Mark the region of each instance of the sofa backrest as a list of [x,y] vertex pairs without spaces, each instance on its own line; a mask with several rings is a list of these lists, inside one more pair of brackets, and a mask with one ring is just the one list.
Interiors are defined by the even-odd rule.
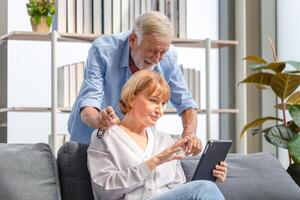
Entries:
[[93,198],[91,182],[89,174],[87,167],[87,152],[88,144],[81,144],[74,142],[66,142],[59,150],[57,156],[57,161],[61,190],[62,200],[92,200]]
[[56,161],[50,147],[46,144],[39,143],[37,144],[0,144],[0,199],[3,200],[61,200],[61,196],[60,192]]

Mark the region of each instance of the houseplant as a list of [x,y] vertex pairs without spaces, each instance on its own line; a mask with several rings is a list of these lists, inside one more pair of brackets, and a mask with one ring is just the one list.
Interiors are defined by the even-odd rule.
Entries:
[[[300,83],[300,62],[294,61],[279,61],[276,54],[274,45],[270,39],[273,53],[273,62],[268,62],[263,58],[256,56],[249,56],[243,59],[253,63],[249,66],[254,72],[239,83],[255,84],[258,89],[263,89],[270,88],[275,94],[280,103],[274,105],[274,109],[277,109],[278,113],[282,112],[282,117],[274,116],[268,116],[257,119],[246,124],[241,131],[241,137],[246,133],[248,129],[259,127],[267,121],[273,121],[275,125],[264,129],[253,129],[251,134],[264,134],[265,139],[270,143],[278,147],[288,149],[290,166],[287,170],[300,187],[300,91],[296,91]],[[287,121],[287,114],[289,114],[292,120]]]
[[26,5],[28,14],[29,14],[33,31],[44,32],[49,32],[52,22],[53,15],[54,15],[56,11],[55,6],[55,0],[29,0],[29,1]]

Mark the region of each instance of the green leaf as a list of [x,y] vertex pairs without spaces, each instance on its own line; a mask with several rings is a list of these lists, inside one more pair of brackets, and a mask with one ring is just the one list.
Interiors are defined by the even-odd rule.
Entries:
[[298,134],[283,125],[277,125],[275,126],[274,126],[264,135],[266,140],[270,143],[278,147],[284,148],[287,149],[288,147],[288,143],[294,135]]
[[250,75],[245,79],[238,84],[245,83],[251,83],[260,85],[264,85],[269,86],[271,80],[274,75],[269,73],[262,72],[258,72],[260,73],[257,73]]
[[41,16],[37,16],[39,15],[35,16],[34,17],[34,22],[36,25],[40,24],[41,18]]
[[289,105],[286,103],[282,104],[281,102],[280,104],[276,104],[274,107],[277,109],[282,110],[287,110]]
[[282,99],[284,99],[286,98],[296,90],[300,83],[300,76],[298,75],[286,74],[282,73],[278,73],[271,77],[270,85],[272,89],[275,93],[278,96]]
[[258,64],[266,64],[267,62],[262,58],[254,55],[250,55],[250,56],[245,57],[244,60],[250,61]]
[[297,164],[300,165],[300,134],[295,134],[297,135],[293,136],[291,140],[289,141],[288,145],[288,149],[293,161]]
[[296,61],[286,61],[286,63],[292,66],[296,71],[300,71],[300,62]]
[[277,73],[279,73],[283,71],[285,67],[286,63],[284,62],[275,62],[268,64],[266,67],[266,68],[271,70]]
[[292,105],[300,105],[300,91],[298,91],[294,93],[288,98],[287,103],[287,104]]
[[293,120],[287,122],[287,127],[294,132],[300,132],[300,128],[297,126]]
[[251,132],[253,136],[255,135],[264,133],[264,134],[268,132],[269,132],[269,130],[273,127],[268,127],[270,128],[262,129],[255,129]]
[[297,126],[300,127],[300,105],[290,105],[288,109],[291,116]]
[[257,127],[258,126],[269,120],[283,121],[282,120],[282,119],[270,116],[266,117],[260,118],[253,120],[255,121],[250,122],[243,127],[241,131],[240,136],[242,137],[243,135],[248,129]]
[[48,27],[50,27],[52,23],[52,16],[46,16],[46,22]]
[[257,70],[266,69],[267,67],[267,65],[265,64],[251,64],[247,66],[252,70]]

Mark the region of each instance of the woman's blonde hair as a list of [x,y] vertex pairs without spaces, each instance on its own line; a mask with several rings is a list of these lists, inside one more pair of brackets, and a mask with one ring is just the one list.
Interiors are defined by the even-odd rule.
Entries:
[[150,12],[146,12],[136,18],[133,28],[133,33],[135,33],[140,41],[143,35],[146,35],[151,34],[158,37],[172,37],[173,35],[173,26],[167,16],[162,13],[155,11],[148,11]]
[[130,79],[126,82],[122,89],[119,102],[120,108],[123,114],[125,114],[132,109],[131,104],[135,96],[145,90],[147,91],[146,94],[148,96],[158,96],[163,102],[167,102],[169,100],[170,96],[170,89],[168,84],[162,76],[162,75],[157,72],[145,69],[146,70],[140,70],[132,75]]

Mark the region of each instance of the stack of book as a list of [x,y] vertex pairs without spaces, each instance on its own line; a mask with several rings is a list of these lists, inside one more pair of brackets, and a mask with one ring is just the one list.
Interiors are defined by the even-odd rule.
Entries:
[[[181,69],[181,71],[183,74],[186,85],[191,93],[192,96],[194,100],[197,104],[200,109],[200,103],[201,91],[200,87],[201,83],[200,81],[201,79],[200,74],[200,70],[197,70],[193,68],[189,68],[185,67],[182,65],[180,65]],[[174,109],[173,105],[169,102],[168,103],[166,106],[166,110],[174,110]]]
[[57,86],[58,90],[57,97],[57,101],[58,107],[67,108],[71,108],[76,98],[79,93],[83,80],[84,72],[84,62],[77,62],[79,63],[75,63],[59,67],[58,69],[57,76]]
[[175,37],[186,38],[186,0],[57,0],[56,5],[57,11],[54,20],[53,29],[61,33],[71,33],[92,34],[90,33],[99,34],[111,34],[130,30],[132,27],[137,16],[145,12],[153,10],[161,12],[167,15],[172,23],[173,22]]

